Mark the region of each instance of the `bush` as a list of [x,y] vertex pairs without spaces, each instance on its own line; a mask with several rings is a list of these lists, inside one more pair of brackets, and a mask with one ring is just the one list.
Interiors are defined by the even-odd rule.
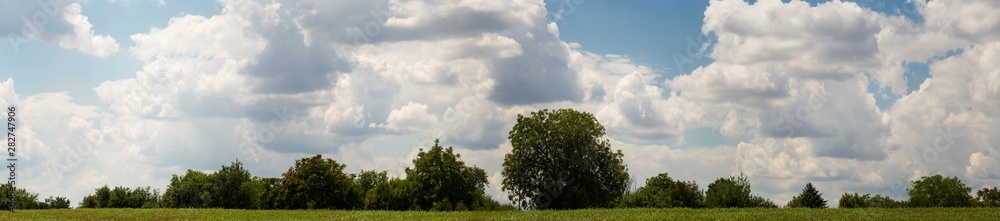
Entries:
[[150,187],[138,187],[133,189],[126,187],[118,187],[110,188],[105,185],[99,188],[95,189],[95,193],[84,197],[80,204],[80,208],[160,208],[161,197],[158,190],[153,189]]
[[842,196],[837,207],[842,208],[901,208],[906,207],[906,202],[897,201],[893,199],[886,196],[880,195],[875,195],[873,196],[869,194],[860,195],[857,193],[849,194],[845,192]]
[[669,177],[667,173],[661,173],[654,177],[648,178],[645,186],[639,188],[633,193],[626,194],[619,199],[617,207],[627,207],[667,208],[676,207],[700,208],[704,206],[704,193],[699,190],[697,184],[693,181],[688,182],[678,181],[674,181]]
[[734,176],[727,178],[720,178],[708,185],[708,190],[706,194],[705,202],[706,206],[713,208],[743,208],[754,207],[777,208],[776,204],[769,200],[759,196],[751,194],[751,186],[745,175],[740,174],[738,177]]

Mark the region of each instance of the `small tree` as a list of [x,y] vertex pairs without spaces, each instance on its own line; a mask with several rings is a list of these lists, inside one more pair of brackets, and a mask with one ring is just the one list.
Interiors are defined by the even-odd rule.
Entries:
[[623,197],[622,202],[618,202],[624,207],[642,207],[661,208],[680,207],[699,208],[704,206],[704,193],[699,190],[697,185],[694,181],[686,182],[672,180],[667,173],[662,173],[646,180],[646,185],[636,190],[636,192]]
[[414,191],[413,185],[406,180],[394,178],[386,182],[382,182],[377,184],[365,194],[365,209],[374,210],[396,210],[398,211],[412,209],[420,209],[415,202]]
[[469,205],[477,199],[478,194],[482,193],[487,182],[485,172],[476,166],[468,167],[460,158],[460,154],[454,153],[452,147],[443,148],[436,139],[435,144],[425,152],[422,148],[413,162],[414,167],[405,169],[408,179],[416,190],[416,200],[419,206],[424,209],[447,210],[455,210],[458,204]]
[[772,208],[777,207],[774,203],[769,200],[759,196],[751,194],[751,186],[746,176],[741,174],[738,176],[732,176],[728,178],[720,178],[708,185],[705,201],[706,206],[714,208],[735,208],[758,207],[763,207]]
[[992,189],[984,188],[981,190],[977,191],[977,199],[979,202],[980,206],[987,207],[1000,207],[1000,190],[997,189],[997,187],[993,187]]
[[257,202],[251,191],[243,188],[243,184],[251,181],[251,174],[245,169],[240,161],[237,160],[228,166],[223,165],[221,169],[212,175],[211,186],[209,191],[212,198],[210,207],[234,209],[253,209]]
[[49,198],[45,199],[44,203],[48,205],[48,208],[53,209],[69,209],[70,205],[70,201],[67,198],[63,197],[50,196]]
[[807,183],[807,185],[803,189],[800,195],[796,196],[790,201],[786,207],[794,208],[798,207],[811,208],[827,208],[827,200],[823,199],[822,194],[817,191],[811,183]]
[[908,191],[910,198],[910,206],[915,207],[970,207],[974,203],[973,198],[969,195],[971,188],[967,187],[956,177],[945,178],[940,175],[929,176],[925,176],[918,180],[912,182],[913,186]]
[[278,208],[293,209],[349,209],[360,207],[360,194],[354,186],[353,178],[342,172],[346,166],[338,163],[332,159],[324,159],[321,154],[312,157],[296,160],[295,165],[283,174],[282,184],[278,187],[279,193],[276,202]]
[[[213,178],[213,174],[208,174],[198,171],[189,169],[186,173],[180,176],[173,175],[163,196],[163,202],[161,206],[171,208],[202,208],[210,206],[211,194],[208,194],[211,190]],[[98,191],[98,196],[101,196],[100,191]]]

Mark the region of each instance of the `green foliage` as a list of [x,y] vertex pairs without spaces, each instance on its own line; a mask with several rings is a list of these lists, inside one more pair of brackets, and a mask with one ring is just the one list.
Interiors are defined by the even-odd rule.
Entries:
[[910,197],[909,206],[914,207],[969,207],[973,205],[973,199],[969,194],[971,188],[967,187],[956,177],[945,178],[940,175],[928,176],[923,177],[919,180],[912,182],[913,186],[907,191]]
[[281,178],[259,178],[258,182],[261,188],[261,192],[258,198],[259,204],[258,208],[263,209],[278,209],[278,198],[282,191],[280,188],[283,181]]
[[362,170],[356,177],[356,182],[362,193],[366,193],[373,188],[379,184],[388,182],[387,171],[378,172],[373,170],[369,171]]
[[164,199],[163,206],[173,208],[204,208],[209,207],[211,198],[212,182],[214,179],[213,174],[207,174],[202,172],[188,169],[186,174],[181,176],[173,175],[165,193],[163,197]]
[[977,199],[980,206],[985,207],[1000,207],[1000,190],[997,189],[997,187],[993,187],[992,189],[984,188],[981,190],[977,191]]
[[161,197],[159,191],[148,187],[142,187],[132,188],[117,186],[119,187],[110,188],[105,185],[99,188],[95,189],[95,193],[84,197],[80,204],[80,208],[159,208],[161,205]]
[[360,206],[360,194],[354,186],[354,179],[342,171],[346,166],[338,163],[332,159],[323,159],[321,154],[312,157],[296,160],[295,165],[283,174],[282,184],[278,187],[279,192],[276,198],[276,207],[286,209],[352,209]]
[[554,111],[543,110],[532,112],[530,117],[518,115],[517,122],[510,132],[508,137],[514,150],[505,156],[502,173],[504,177],[501,188],[509,193],[508,198],[521,208],[546,209],[566,209],[604,207],[609,207],[627,191],[629,177],[627,169],[622,160],[623,155],[620,150],[613,153],[609,139],[600,140],[605,134],[605,129],[592,114],[568,109],[562,109]]
[[48,209],[69,209],[70,207],[70,202],[67,198],[63,197],[50,196],[49,198],[45,199],[44,204],[46,204]]
[[447,211],[458,210],[457,206],[462,205],[466,211],[469,205],[476,201],[488,182],[484,170],[474,166],[469,168],[464,162],[460,160],[460,154],[454,153],[452,147],[443,148],[436,139],[435,144],[425,152],[422,148],[413,162],[414,168],[406,168],[407,179],[413,185],[416,203],[420,208]]
[[842,196],[837,207],[842,208],[899,208],[906,207],[906,203],[895,200],[886,196],[880,195],[875,195],[873,196],[869,194],[860,195],[857,193],[849,194],[845,192]]
[[10,207],[9,197],[13,193],[16,202],[15,209],[18,210],[52,209],[60,209],[69,208],[69,201],[64,197],[55,197],[51,196],[43,202],[38,201],[38,195],[40,194],[30,192],[21,188],[12,188],[12,185],[8,184],[2,184],[0,187],[0,194],[3,200],[0,200],[0,209],[9,211]]
[[86,219],[99,220],[103,219],[116,220],[237,220],[241,221],[268,220],[416,220],[424,221],[445,220],[543,220],[547,221],[618,220],[798,220],[980,220],[996,220],[1000,212],[994,208],[916,208],[894,209],[866,209],[862,210],[840,209],[815,210],[811,209],[774,209],[756,208],[734,209],[642,209],[606,209],[519,211],[443,212],[409,211],[402,212],[390,211],[322,210],[243,210],[221,209],[147,209],[143,210],[129,209],[36,210],[26,210],[0,214],[0,219],[20,221],[39,220],[63,220]]
[[394,178],[388,181],[377,184],[365,194],[364,207],[365,209],[374,210],[396,210],[398,211],[414,209],[420,209],[416,203],[414,195],[414,187],[408,180]]
[[624,207],[628,208],[635,207],[664,208],[678,207],[699,208],[704,207],[704,193],[700,191],[695,181],[685,182],[672,180],[667,173],[661,173],[654,177],[646,179],[646,185],[637,189],[635,193],[631,193],[624,196],[619,201],[619,207]]
[[252,189],[246,189],[255,187],[251,180],[250,173],[243,167],[241,162],[238,159],[229,166],[223,165],[221,169],[213,174],[211,181],[209,192],[211,197],[207,206],[217,208],[242,209],[255,209],[258,198]]
[[751,186],[746,176],[742,175],[726,178],[720,178],[708,185],[708,189],[706,193],[705,204],[711,208],[736,208],[759,207],[773,208],[777,207],[774,203],[769,200],[759,196],[751,194]]
[[807,185],[803,189],[800,195],[796,196],[790,201],[788,203],[785,207],[792,208],[827,208],[827,202],[811,183],[807,183]]

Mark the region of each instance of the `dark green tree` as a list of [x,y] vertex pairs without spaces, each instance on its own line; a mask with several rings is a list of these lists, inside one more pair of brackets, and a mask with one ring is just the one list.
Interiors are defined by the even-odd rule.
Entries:
[[704,193],[700,191],[697,185],[694,181],[686,182],[672,180],[667,173],[662,173],[647,179],[645,186],[638,188],[636,192],[624,197],[621,207],[637,207],[660,208],[682,207],[695,208],[699,208],[704,207]]
[[387,171],[378,172],[374,170],[368,171],[363,170],[356,176],[356,180],[357,185],[360,189],[361,193],[365,194],[379,184],[384,183],[388,181]]
[[357,191],[353,178],[344,173],[343,169],[347,166],[338,163],[332,159],[324,159],[321,154],[312,157],[296,160],[295,165],[283,174],[282,184],[278,187],[279,191],[276,202],[278,208],[291,209],[351,209],[360,207],[360,195]]
[[568,109],[562,109],[554,111],[544,110],[532,112],[530,117],[518,115],[517,121],[508,136],[513,147],[512,152],[506,155],[504,160],[502,189],[508,192],[509,199],[521,208],[532,209],[565,209],[609,207],[627,191],[629,178],[627,167],[623,164],[621,151],[612,151],[610,141],[602,138],[605,134],[605,129],[592,114]]
[[476,200],[487,184],[486,176],[484,170],[474,166],[469,168],[460,158],[460,154],[454,153],[452,147],[443,148],[436,139],[434,145],[425,152],[422,148],[413,162],[413,168],[406,168],[407,180],[411,182],[415,191],[417,205],[423,209],[446,210],[468,210],[468,206]]
[[417,206],[415,194],[414,195],[415,190],[411,182],[406,180],[393,178],[386,182],[381,182],[377,184],[365,194],[364,207],[370,210],[394,210],[398,211],[407,210],[418,210],[423,209]]
[[202,172],[188,169],[185,175],[179,176],[173,175],[163,196],[163,206],[171,208],[204,208],[210,206],[212,181],[214,181],[213,174],[207,174]]
[[209,191],[212,199],[209,201],[212,203],[206,206],[216,208],[241,209],[254,209],[258,199],[253,194],[252,190],[243,188],[244,184],[251,181],[251,174],[245,169],[240,161],[237,160],[228,166],[223,165],[221,169],[213,174]]
[[877,194],[873,196],[869,194],[860,195],[857,193],[849,194],[845,192],[842,196],[839,201],[838,207],[841,208],[901,208],[906,206],[906,202],[900,202],[886,196],[880,195]]
[[95,193],[84,197],[80,204],[80,208],[159,208],[161,199],[159,191],[150,187],[140,187],[132,188],[119,186],[112,188],[105,186],[95,189]]
[[280,188],[283,181],[281,178],[260,178],[258,183],[262,186],[261,193],[259,196],[259,209],[279,209],[277,201],[279,196],[282,192]]
[[916,181],[912,181],[912,188],[908,189],[908,193],[910,197],[909,206],[914,207],[968,207],[972,206],[974,201],[970,193],[972,189],[964,185],[957,177],[946,178],[939,175],[925,176]]
[[984,207],[1000,207],[1000,189],[997,189],[997,187],[993,187],[992,189],[986,188],[980,189],[982,190],[977,191],[977,199],[980,205]]
[[47,207],[50,209],[69,209],[70,207],[70,202],[67,198],[63,197],[50,196],[49,198],[45,199],[44,203],[48,205]]
[[742,174],[738,176],[732,176],[728,178],[720,178],[708,185],[705,201],[706,206],[713,208],[735,208],[762,207],[773,208],[777,206],[771,201],[759,196],[751,194],[751,186],[746,176]]
[[4,210],[9,210],[10,206],[9,202],[9,198],[12,193],[16,201],[15,210],[50,209],[48,204],[42,202],[38,202],[38,193],[33,193],[21,188],[17,188],[9,184],[0,185],[0,196],[3,196],[4,200],[0,201],[0,207]]
[[815,188],[810,181],[803,189],[800,195],[794,197],[786,206],[790,208],[827,208],[827,202],[822,196]]

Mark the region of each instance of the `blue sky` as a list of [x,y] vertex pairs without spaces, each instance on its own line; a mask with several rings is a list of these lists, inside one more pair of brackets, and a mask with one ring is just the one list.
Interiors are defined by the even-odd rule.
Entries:
[[[491,181],[489,193],[501,201],[506,198],[499,186],[501,157],[511,148],[505,136],[517,115],[544,108],[572,108],[593,113],[608,129],[608,139],[625,152],[631,173],[638,181],[666,171],[676,178],[707,184],[718,177],[741,172],[750,174],[761,194],[782,203],[809,181],[834,193],[855,191],[905,196],[894,184],[934,173],[960,177],[975,188],[999,180],[997,159],[990,155],[1000,144],[995,122],[1000,122],[996,69],[989,61],[1000,46],[1000,31],[992,26],[1000,21],[988,11],[1000,7],[990,1],[697,1],[516,1],[487,4],[473,0],[441,4],[388,1],[112,1],[94,0],[60,5],[58,14],[47,15],[32,1],[15,1],[0,5],[0,40],[20,44],[0,44],[0,99],[25,108],[26,167],[39,169],[23,178],[28,188],[44,194],[67,195],[76,200],[98,185],[148,185],[163,189],[169,176],[189,168],[210,171],[239,157],[256,175],[279,176],[295,159],[321,153],[348,165],[348,170],[378,169],[399,177],[417,151],[437,138],[461,150],[466,161],[486,169]],[[22,35],[22,19],[42,12],[51,21],[32,36]],[[943,147],[938,141],[944,130],[960,132]],[[95,148],[80,147],[92,135]],[[51,165],[69,165],[67,170],[50,170]],[[57,185],[74,187],[55,191]]]

